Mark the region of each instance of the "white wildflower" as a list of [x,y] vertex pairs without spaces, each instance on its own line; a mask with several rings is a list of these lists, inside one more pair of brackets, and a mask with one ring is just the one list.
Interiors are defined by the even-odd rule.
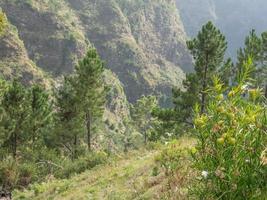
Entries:
[[206,179],[207,179],[209,173],[207,172],[209,171],[202,171],[201,175]]
[[244,91],[248,89],[250,87],[248,86],[250,85],[246,84],[241,87],[242,91]]

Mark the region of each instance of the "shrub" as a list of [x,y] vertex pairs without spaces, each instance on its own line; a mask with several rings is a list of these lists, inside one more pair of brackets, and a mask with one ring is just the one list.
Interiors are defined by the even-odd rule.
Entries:
[[11,157],[7,157],[7,158],[0,162],[0,190],[2,186],[3,191],[4,190],[10,190],[16,187],[17,183],[19,179],[19,171],[18,166],[15,160]]
[[266,106],[261,101],[261,93],[259,89],[246,90],[246,84],[249,67],[247,63],[245,70],[241,76],[237,86],[234,87],[224,96],[225,90],[219,80],[215,78],[214,85],[210,93],[210,101],[207,106],[205,114],[200,114],[198,108],[196,108],[196,115],[194,121],[196,134],[198,139],[197,147],[192,149],[192,153],[194,160],[194,165],[200,175],[198,181],[193,190],[199,199],[220,199],[225,200],[262,199],[263,191],[267,191],[267,165],[263,161],[264,148],[266,148],[267,140],[266,130],[267,124]]
[[166,175],[174,174],[183,164],[182,159],[186,154],[186,150],[180,148],[180,144],[176,141],[172,141],[166,148],[162,150],[162,151],[159,155],[155,157],[155,160],[158,165],[164,168]]
[[4,190],[10,191],[15,188],[19,188],[28,186],[31,183],[36,180],[37,180],[37,173],[36,164],[34,163],[27,162],[23,162],[23,164],[18,161],[17,161],[12,157],[8,157],[1,161],[0,164],[0,190],[2,186],[3,191]]
[[36,164],[34,163],[23,163],[18,166],[19,173],[18,186],[21,187],[26,187],[31,183],[36,180],[37,180],[37,173]]

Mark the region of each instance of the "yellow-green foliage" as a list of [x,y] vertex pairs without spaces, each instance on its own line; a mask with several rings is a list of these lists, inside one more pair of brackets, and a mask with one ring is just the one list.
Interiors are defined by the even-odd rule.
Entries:
[[0,37],[2,35],[4,31],[7,24],[7,20],[5,14],[4,13],[0,11]]
[[194,121],[195,129],[198,139],[197,147],[192,149],[192,154],[194,159],[195,167],[198,171],[200,182],[198,181],[194,189],[199,199],[223,199],[228,200],[259,199],[263,199],[262,194],[267,188],[267,174],[266,155],[263,155],[267,145],[267,140],[266,129],[267,125],[266,104],[262,103],[262,98],[261,91],[257,89],[247,89],[247,83],[252,63],[250,60],[244,64],[244,69],[239,77],[238,84],[226,92],[219,80],[215,78],[214,82],[214,86],[211,90],[210,95],[211,100],[206,109],[206,114],[200,114],[196,108],[196,116]]

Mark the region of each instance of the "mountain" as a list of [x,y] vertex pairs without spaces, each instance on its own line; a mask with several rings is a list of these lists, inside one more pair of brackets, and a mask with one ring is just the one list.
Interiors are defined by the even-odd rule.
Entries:
[[[104,123],[100,130],[104,134],[99,134],[100,145],[114,150],[122,147],[126,127],[125,123],[130,117],[129,102],[133,103],[143,95],[155,94],[161,97],[161,103],[165,105],[170,104],[171,89],[174,85],[180,87],[186,72],[192,70],[191,58],[186,47],[186,41],[187,37],[177,10],[174,0],[165,1],[159,0],[51,0],[0,0],[0,7],[7,16],[10,25],[7,32],[0,41],[0,60],[1,72],[7,80],[18,76],[26,84],[31,84],[37,82],[42,82],[49,85],[60,82],[62,75],[72,73],[77,62],[85,54],[88,47],[94,46],[106,64],[105,81],[110,88],[108,96],[108,101],[103,119]],[[133,136],[137,138],[141,136],[137,133]]]
[[237,49],[243,46],[244,40],[251,30],[254,29],[259,33],[267,30],[267,21],[264,16],[266,15],[267,5],[267,0],[200,0],[176,0],[176,4],[179,12],[181,16],[186,31],[189,36],[195,36],[200,29],[203,24],[210,20],[214,22],[221,30],[225,34],[227,38],[229,47],[228,56],[235,57]]
[[66,0],[62,1],[54,0],[29,0],[25,1],[17,0],[1,0],[0,6],[6,14],[11,23],[17,27],[20,39],[24,42],[29,58],[35,62],[40,68],[56,77],[72,72],[76,62],[85,52],[87,47],[91,45],[95,46],[106,65],[121,81],[128,100],[134,103],[140,96],[153,93],[163,97],[170,96],[172,86],[180,86],[184,77],[184,71],[189,71],[192,69],[191,64],[191,58],[186,49],[185,41],[186,37],[182,22],[176,9],[174,0],[165,1],[159,0],[84,0]]
[[9,22],[6,28],[5,33],[0,39],[0,73],[2,78],[8,79],[16,78],[20,80],[24,83],[39,83],[47,87],[50,87],[51,81],[49,77],[39,68],[36,65],[28,56],[27,52],[24,46],[23,41],[19,39],[17,28],[12,25]]
[[[41,68],[36,65],[34,61],[30,59],[29,54],[24,43],[20,37],[17,28],[9,22],[3,35],[0,38],[0,70],[1,78],[8,80],[10,80],[14,78],[18,78],[23,84],[28,85],[38,83],[44,86],[50,90],[52,87],[52,85],[60,83],[61,79],[60,77],[51,76]],[[102,132],[103,130],[102,138],[100,138],[101,145],[106,146],[109,144],[112,149],[120,147],[116,144],[116,140],[122,140],[125,129],[124,120],[130,119],[129,105],[121,83],[118,78],[114,73],[107,69],[104,74],[104,80],[110,89],[108,95],[108,99],[106,107],[103,118],[104,123],[105,121],[104,127],[101,127]],[[110,137],[103,137],[104,134],[112,134],[112,138]],[[48,52],[47,56],[53,55]],[[114,127],[114,130],[113,130],[109,127]],[[35,37],[39,37],[37,33]]]

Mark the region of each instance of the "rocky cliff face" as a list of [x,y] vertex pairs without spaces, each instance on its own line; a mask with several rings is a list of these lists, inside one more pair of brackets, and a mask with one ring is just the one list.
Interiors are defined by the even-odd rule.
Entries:
[[21,39],[24,43],[29,57],[41,68],[55,76],[71,72],[77,60],[84,54],[87,46],[91,44],[95,46],[107,65],[117,76],[122,83],[128,100],[132,103],[143,94],[155,93],[164,96],[169,95],[173,85],[180,86],[184,76],[184,71],[191,70],[191,59],[186,49],[185,43],[186,37],[182,23],[176,10],[174,0],[149,0],[145,1],[141,0],[68,0],[61,1],[55,0],[30,0],[26,1],[14,0],[1,0],[0,5],[13,25],[17,27]]
[[83,34],[80,30],[82,29],[79,25],[79,20],[72,13],[70,9],[65,5],[64,1],[42,1],[37,0],[33,1],[9,0],[1,0],[0,5],[6,14],[9,20],[18,30],[19,36],[24,43],[29,57],[40,67],[46,71],[54,75],[60,75],[63,73],[68,73],[72,72],[75,61],[83,55],[86,49],[86,40]]
[[229,48],[228,55],[232,57],[236,56],[236,51],[239,47],[243,46],[245,36],[253,29],[260,33],[267,30],[267,21],[264,16],[266,15],[267,5],[267,0],[200,0],[176,0],[177,7],[183,21],[187,34],[191,36],[195,36],[200,29],[203,24],[210,20],[214,22],[221,30],[226,36],[229,43]]
[[19,39],[17,28],[12,25],[9,22],[4,33],[0,38],[0,74],[1,78],[9,79],[16,78],[20,80],[24,83],[39,83],[47,87],[50,87],[51,82],[49,77],[39,68],[35,64],[28,56],[27,52],[24,46],[23,41]]
[[107,62],[107,66],[114,72],[115,72],[123,84],[127,96],[129,101],[133,102],[142,95],[155,92],[158,93],[169,94],[172,85],[180,85],[184,75],[181,69],[182,65],[187,70],[190,66],[190,58],[185,47],[185,35],[182,24],[175,10],[175,4],[171,2],[155,0],[143,1],[139,1],[127,0],[123,1],[119,0],[101,0],[90,2],[82,0],[68,0],[72,9],[77,13],[84,27],[88,39],[95,45],[103,59]]

